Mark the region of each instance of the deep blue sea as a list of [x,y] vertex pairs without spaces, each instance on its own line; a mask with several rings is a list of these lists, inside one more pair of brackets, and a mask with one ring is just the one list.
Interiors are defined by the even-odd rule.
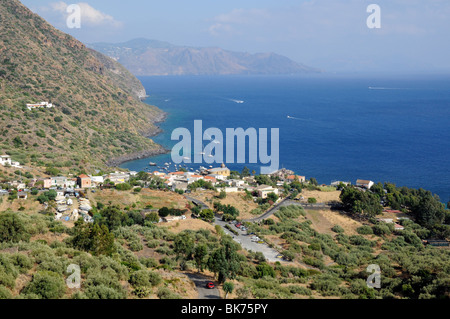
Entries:
[[[450,76],[354,77],[320,75],[308,77],[292,76],[230,76],[144,77],[140,78],[150,96],[145,102],[156,106],[168,113],[168,119],[159,125],[165,132],[152,139],[170,149],[178,141],[170,141],[172,130],[181,126],[193,130],[194,120],[203,120],[203,128],[216,127],[225,132],[225,128],[280,128],[280,165],[308,178],[315,177],[319,182],[328,184],[336,180],[356,182],[357,178],[383,182],[389,181],[399,186],[428,189],[440,196],[443,202],[450,200]],[[137,171],[150,169],[148,163],[152,161],[162,165],[173,160],[167,155],[124,163],[122,167]],[[240,171],[246,166],[259,172],[259,166],[254,164],[226,164],[231,169]],[[199,164],[187,165],[198,169]],[[240,99],[245,103],[235,103]]]

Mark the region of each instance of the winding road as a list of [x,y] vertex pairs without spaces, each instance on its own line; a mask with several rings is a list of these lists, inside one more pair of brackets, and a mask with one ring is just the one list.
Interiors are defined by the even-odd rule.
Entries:
[[201,274],[185,273],[188,278],[194,283],[198,292],[198,299],[221,299],[219,290],[217,287],[217,283],[213,281],[215,285],[215,288],[211,289],[206,288],[207,283],[212,281],[210,278]]

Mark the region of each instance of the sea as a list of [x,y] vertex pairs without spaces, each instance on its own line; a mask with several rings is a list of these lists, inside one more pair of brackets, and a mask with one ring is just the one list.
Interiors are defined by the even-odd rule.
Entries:
[[[203,128],[219,128],[225,136],[227,128],[254,128],[279,129],[279,167],[289,169],[307,178],[315,177],[320,184],[329,184],[334,181],[347,181],[354,184],[358,178],[377,182],[390,182],[400,186],[427,189],[440,196],[442,202],[450,201],[450,75],[373,76],[369,75],[321,75],[302,76],[189,76],[139,77],[149,95],[145,102],[158,107],[167,113],[167,119],[159,125],[163,132],[152,139],[170,150],[179,140],[171,140],[172,131],[178,128],[186,128],[193,133],[194,120],[202,120]],[[165,163],[170,163],[170,171],[175,169],[170,153],[158,156],[124,163],[121,167],[136,171],[151,171],[163,169]],[[246,166],[252,171],[260,172],[261,163],[227,163],[227,168],[240,171]],[[181,164],[193,172],[201,166],[208,167],[212,164]],[[156,162],[158,167],[150,167],[149,162]],[[222,163],[215,163],[211,165],[217,167]],[[206,146],[211,140],[204,140]]]

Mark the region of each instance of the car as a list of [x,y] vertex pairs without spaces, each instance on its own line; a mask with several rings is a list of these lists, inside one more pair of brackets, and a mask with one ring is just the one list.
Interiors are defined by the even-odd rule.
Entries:
[[281,259],[283,259],[283,255],[279,254],[276,256],[276,258]]
[[213,282],[209,282],[206,284],[206,288],[210,289],[214,289],[215,288],[215,284]]
[[264,241],[260,240],[256,243],[260,244],[264,244]]

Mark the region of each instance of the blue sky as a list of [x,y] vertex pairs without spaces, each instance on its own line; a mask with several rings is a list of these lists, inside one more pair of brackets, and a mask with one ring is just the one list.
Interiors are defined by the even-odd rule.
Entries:
[[[234,51],[257,52],[273,52],[285,55],[293,60],[331,72],[414,73],[430,72],[435,73],[450,73],[450,1],[446,0],[242,0],[167,0],[163,1],[143,0],[90,0],[79,2],[72,0],[21,0],[21,2],[59,29],[70,34],[85,43],[102,42],[122,42],[140,37],[170,42],[174,44],[200,47],[215,46]],[[70,4],[79,4],[82,8],[81,29],[69,29],[66,24],[67,14],[64,9]],[[381,9],[381,29],[368,29],[366,22],[370,14],[366,11],[368,4],[377,4]]]

